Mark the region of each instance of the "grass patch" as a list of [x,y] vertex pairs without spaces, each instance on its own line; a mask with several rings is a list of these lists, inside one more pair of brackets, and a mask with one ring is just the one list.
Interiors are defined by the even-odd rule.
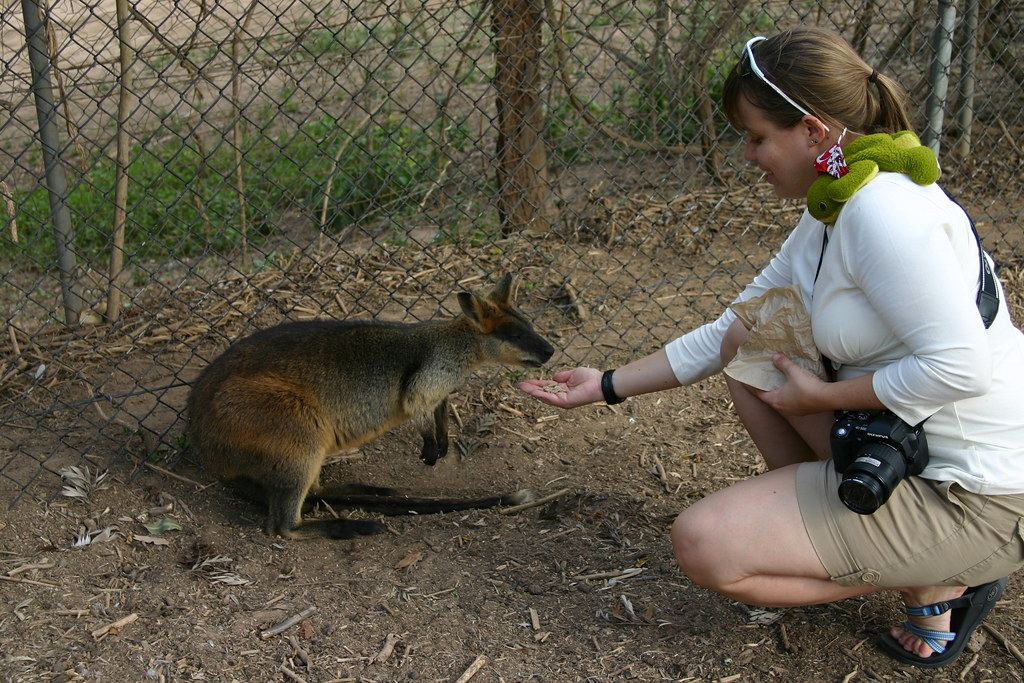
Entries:
[[[208,149],[198,149],[192,137],[173,137],[162,143],[141,145],[133,150],[129,176],[125,245],[128,259],[184,257],[211,251],[229,251],[241,243],[241,204],[236,187],[236,176],[240,169],[244,183],[249,239],[255,241],[275,231],[275,223],[285,211],[299,211],[319,218],[329,178],[332,194],[327,200],[327,229],[335,231],[384,215],[403,216],[418,210],[417,202],[434,182],[439,166],[434,127],[418,128],[388,117],[383,124],[352,130],[353,126],[324,115],[296,128],[269,136],[265,130],[257,130],[244,137],[240,168],[227,138],[222,136]],[[74,231],[73,248],[83,260],[102,261],[110,250],[110,234],[114,219],[115,164],[107,155],[97,155],[85,169],[69,177],[67,202]],[[49,196],[42,185],[14,190],[13,197],[20,238],[16,245],[6,233],[0,241],[0,258],[23,263],[52,264],[55,250],[50,219]],[[460,154],[468,144],[468,136],[457,125],[446,131],[446,154]],[[335,166],[334,159],[342,145],[346,146]],[[0,215],[12,219],[2,205]]]

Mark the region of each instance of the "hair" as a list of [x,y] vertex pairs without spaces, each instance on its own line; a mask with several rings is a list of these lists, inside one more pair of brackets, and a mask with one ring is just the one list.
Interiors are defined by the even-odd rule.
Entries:
[[[865,62],[841,36],[829,30],[812,27],[800,27],[785,31],[751,46],[757,64],[768,79],[784,92],[830,126],[862,134],[892,133],[912,128],[908,113],[909,99],[906,92],[895,80],[879,73]],[[763,111],[767,119],[779,127],[788,128],[800,122],[804,115],[763,82],[749,67],[748,58],[745,52],[727,76],[723,89],[723,103],[726,115],[733,126],[740,127],[739,105],[741,97]]]

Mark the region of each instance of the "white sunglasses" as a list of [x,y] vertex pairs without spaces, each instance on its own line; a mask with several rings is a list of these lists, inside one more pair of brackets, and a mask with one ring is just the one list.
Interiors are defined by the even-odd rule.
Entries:
[[[766,76],[757,64],[752,51],[752,45],[767,38],[763,36],[756,36],[747,41],[744,50],[747,57],[750,69],[755,75],[781,97],[800,112],[807,116],[812,116],[820,121],[820,117],[813,114],[790,97],[775,84],[770,80]],[[822,120],[821,122],[826,132],[830,132],[829,127]]]

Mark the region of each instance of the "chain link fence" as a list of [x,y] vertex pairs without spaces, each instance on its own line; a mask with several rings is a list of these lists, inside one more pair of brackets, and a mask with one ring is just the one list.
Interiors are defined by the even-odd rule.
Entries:
[[3,333],[0,337],[0,477],[12,498],[53,496],[69,466],[105,465],[128,454],[138,464],[172,467],[181,450],[181,414],[189,380],[234,338],[280,320],[320,317],[424,320],[456,311],[452,295],[464,287],[483,287],[507,271],[518,274],[518,303],[560,350],[552,364],[611,365],[650,352],[678,334],[717,315],[780,243],[802,207],[779,200],[742,159],[741,139],[725,122],[717,100],[722,81],[746,38],[802,22],[837,28],[879,70],[899,78],[920,104],[919,128],[940,151],[946,187],[971,211],[988,248],[1005,268],[1014,268],[1021,227],[1023,5],[1017,0],[826,3],[650,0],[343,0],[52,0],[23,0],[0,9],[0,108],[0,194]]

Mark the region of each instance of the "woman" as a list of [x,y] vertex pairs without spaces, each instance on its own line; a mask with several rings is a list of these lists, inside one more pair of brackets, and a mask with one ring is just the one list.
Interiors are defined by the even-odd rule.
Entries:
[[[1024,546],[1019,529],[1024,513],[1024,340],[1003,304],[987,328],[976,304],[980,251],[968,215],[935,184],[919,185],[902,173],[882,172],[858,189],[825,224],[806,211],[777,254],[736,300],[745,302],[775,287],[797,286],[809,314],[815,344],[833,368],[833,381],[825,381],[779,353],[772,360],[786,380],[776,391],[762,391],[725,377],[735,408],[766,462],[768,472],[707,496],[680,513],[670,533],[678,563],[691,580],[746,604],[780,607],[821,603],[887,590],[900,590],[908,619],[881,637],[882,649],[902,662],[932,668],[952,663],[1005,587],[1006,577],[1024,563]],[[762,169],[779,198],[803,199],[824,170],[843,173],[823,163],[863,135],[909,130],[905,93],[893,80],[873,70],[838,35],[819,29],[801,28],[750,41],[724,85],[724,106],[732,124],[746,134],[745,159]],[[519,384],[521,390],[551,405],[568,408],[692,384],[723,369],[749,334],[729,309],[720,318],[611,373],[581,367]],[[858,514],[845,505],[837,492],[842,477],[831,460],[831,432],[838,411],[861,411],[873,416],[888,409],[907,427],[924,424],[930,458],[923,472],[898,482],[889,499],[871,514]]]

